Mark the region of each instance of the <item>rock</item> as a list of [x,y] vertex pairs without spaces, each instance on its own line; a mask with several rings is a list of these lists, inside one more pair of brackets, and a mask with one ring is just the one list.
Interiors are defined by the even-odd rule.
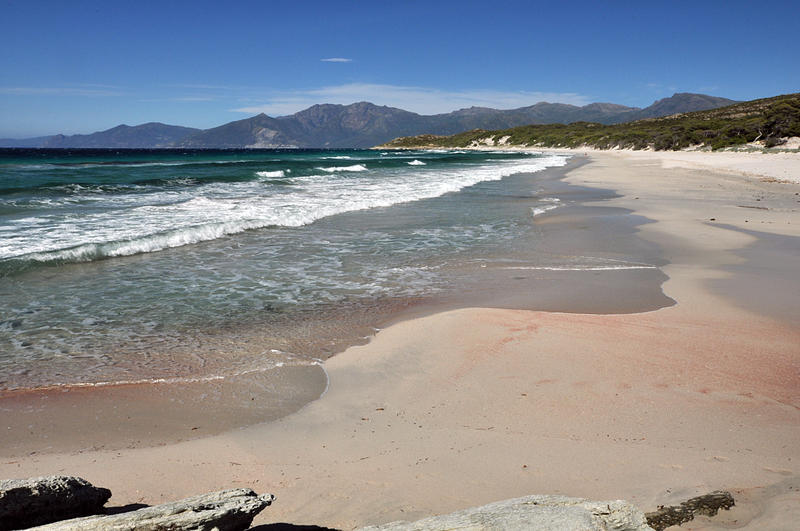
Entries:
[[721,508],[727,510],[735,505],[733,496],[728,491],[716,491],[709,494],[689,499],[677,506],[661,507],[656,511],[645,514],[648,524],[657,531],[661,531],[671,526],[678,525],[693,520],[695,514],[710,516],[716,515]]
[[49,476],[36,478],[7,480],[0,481],[0,530],[20,529],[76,517],[91,515],[103,512],[103,505],[112,495],[108,489],[95,487],[82,478],[66,476]]
[[636,507],[622,500],[610,501],[592,501],[584,499],[547,495],[534,495],[498,502],[445,515],[426,518],[412,523],[406,522],[396,522],[363,528],[359,531],[394,531],[413,530],[417,531],[460,530],[519,530],[534,531],[538,530],[625,531],[652,531],[646,522],[644,514]]
[[35,528],[39,531],[85,531],[101,529],[105,531],[179,531],[186,530],[209,531],[213,530],[226,531],[246,530],[251,524],[253,519],[261,510],[270,505],[275,498],[272,494],[258,495],[250,489],[239,488],[200,495],[175,502],[140,509],[135,511],[105,516],[94,516],[63,521]]

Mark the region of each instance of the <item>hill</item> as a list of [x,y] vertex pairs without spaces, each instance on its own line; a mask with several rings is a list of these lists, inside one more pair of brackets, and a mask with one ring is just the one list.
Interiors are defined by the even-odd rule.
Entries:
[[123,124],[107,130],[85,135],[57,135],[18,140],[0,139],[0,147],[64,148],[157,148],[170,147],[176,142],[193,133],[200,131],[199,129],[171,125],[155,122],[151,122],[135,126],[130,126]]
[[738,103],[716,109],[692,112],[611,125],[589,122],[578,122],[567,125],[561,124],[532,125],[491,131],[477,129],[449,136],[423,135],[396,139],[379,147],[384,148],[447,147],[476,147],[482,145],[505,145],[547,147],[576,147],[589,146],[602,149],[621,148],[667,150],[677,150],[700,145],[716,149],[763,140],[766,147],[773,147],[781,144],[786,137],[800,136],[800,93]]
[[204,130],[154,123],[148,123],[133,127],[125,125],[87,135],[58,135],[19,140],[0,140],[0,147],[97,148],[155,148],[174,147],[197,148],[360,148],[373,146],[397,137],[424,134],[449,135],[472,129],[497,130],[533,124],[569,123],[583,121],[611,124],[638,119],[703,109],[710,109],[730,104],[733,100],[698,94],[675,94],[643,109],[610,103],[594,103],[583,106],[542,102],[530,106],[507,110],[473,107],[436,115],[422,115],[401,109],[364,102],[347,105],[329,104],[316,105],[288,116],[272,117],[262,114]]
[[336,105],[330,104],[316,105],[289,116],[274,118],[261,114],[251,118],[236,121],[191,135],[178,143],[177,147],[200,148],[269,148],[292,147],[306,148],[317,147],[337,148],[352,147],[367,147],[375,144],[377,139],[393,137],[395,131],[403,131],[399,134],[415,134],[420,131],[417,118],[426,118],[414,113],[390,107],[380,107],[367,102],[361,102],[348,105]]

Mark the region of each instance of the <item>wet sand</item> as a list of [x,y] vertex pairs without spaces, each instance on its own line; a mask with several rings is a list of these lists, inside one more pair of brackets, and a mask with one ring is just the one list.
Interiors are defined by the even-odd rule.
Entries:
[[[401,321],[379,332],[369,344],[352,347],[324,363],[331,384],[326,394],[296,413],[275,421],[196,440],[158,447],[0,458],[0,477],[20,477],[57,473],[75,474],[113,490],[112,505],[164,502],[204,491],[243,485],[279,498],[255,523],[286,522],[346,528],[401,519],[413,519],[527,494],[550,493],[602,499],[622,497],[647,510],[717,489],[733,490],[738,507],[715,519],[699,519],[683,529],[733,526],[754,529],[792,529],[800,517],[800,340],[798,299],[785,295],[797,289],[798,254],[793,251],[800,235],[796,184],[765,182],[746,177],[685,168],[663,168],[657,153],[648,158],[596,153],[585,166],[570,169],[566,179],[572,185],[616,190],[619,195],[589,207],[626,209],[649,220],[619,243],[637,238],[656,246],[664,295],[677,303],[621,314],[601,313],[603,303],[615,305],[614,280],[638,271],[581,271],[596,281],[562,280],[563,290],[588,285],[597,314],[491,308],[461,308]],[[558,210],[536,222],[558,224]],[[573,230],[587,223],[575,218]],[[605,284],[611,291],[590,291]]]

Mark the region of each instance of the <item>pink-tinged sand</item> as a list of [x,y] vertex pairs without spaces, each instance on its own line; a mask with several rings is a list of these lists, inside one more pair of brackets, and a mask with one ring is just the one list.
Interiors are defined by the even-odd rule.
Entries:
[[[670,278],[662,288],[678,305],[645,314],[593,315],[469,308],[401,322],[379,332],[369,345],[353,347],[325,362],[331,385],[325,396],[286,418],[213,437],[159,447],[0,459],[0,478],[60,473],[75,474],[113,490],[112,504],[158,503],[206,491],[243,485],[278,496],[255,523],[284,522],[346,528],[401,519],[408,520],[529,494],[561,494],[599,499],[628,499],[646,511],[716,489],[733,490],[738,507],[713,519],[698,519],[683,530],[728,525],[753,529],[793,529],[800,517],[800,333],[793,314],[782,320],[755,312],[740,294],[712,289],[711,282],[736,276],[727,267],[744,262],[738,251],[759,238],[733,229],[753,229],[790,238],[800,237],[800,217],[790,204],[798,186],[692,169],[663,168],[658,158],[634,158],[596,153],[590,163],[570,173],[569,182],[618,189],[623,196],[613,202],[657,221],[642,227],[641,236],[659,243],[671,263],[663,268]],[[766,210],[739,207],[759,195]],[[788,275],[786,289],[797,289],[797,280]],[[780,272],[787,264],[762,264]]]

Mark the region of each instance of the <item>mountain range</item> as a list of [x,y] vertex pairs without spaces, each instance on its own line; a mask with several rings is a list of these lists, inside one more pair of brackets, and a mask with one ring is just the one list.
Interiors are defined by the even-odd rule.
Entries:
[[645,108],[629,107],[611,103],[594,103],[583,106],[542,102],[530,106],[507,110],[473,107],[437,115],[422,115],[396,108],[361,102],[348,105],[326,104],[316,105],[288,116],[272,117],[262,114],[204,130],[152,122],[136,126],[121,125],[107,130],[85,135],[56,135],[25,139],[0,139],[0,147],[69,148],[364,148],[381,144],[398,137],[426,134],[449,135],[473,129],[497,130],[532,124],[587,122],[615,124],[688,112],[713,109],[737,103],[733,100],[700,94],[677,93],[670,97],[662,99]]

